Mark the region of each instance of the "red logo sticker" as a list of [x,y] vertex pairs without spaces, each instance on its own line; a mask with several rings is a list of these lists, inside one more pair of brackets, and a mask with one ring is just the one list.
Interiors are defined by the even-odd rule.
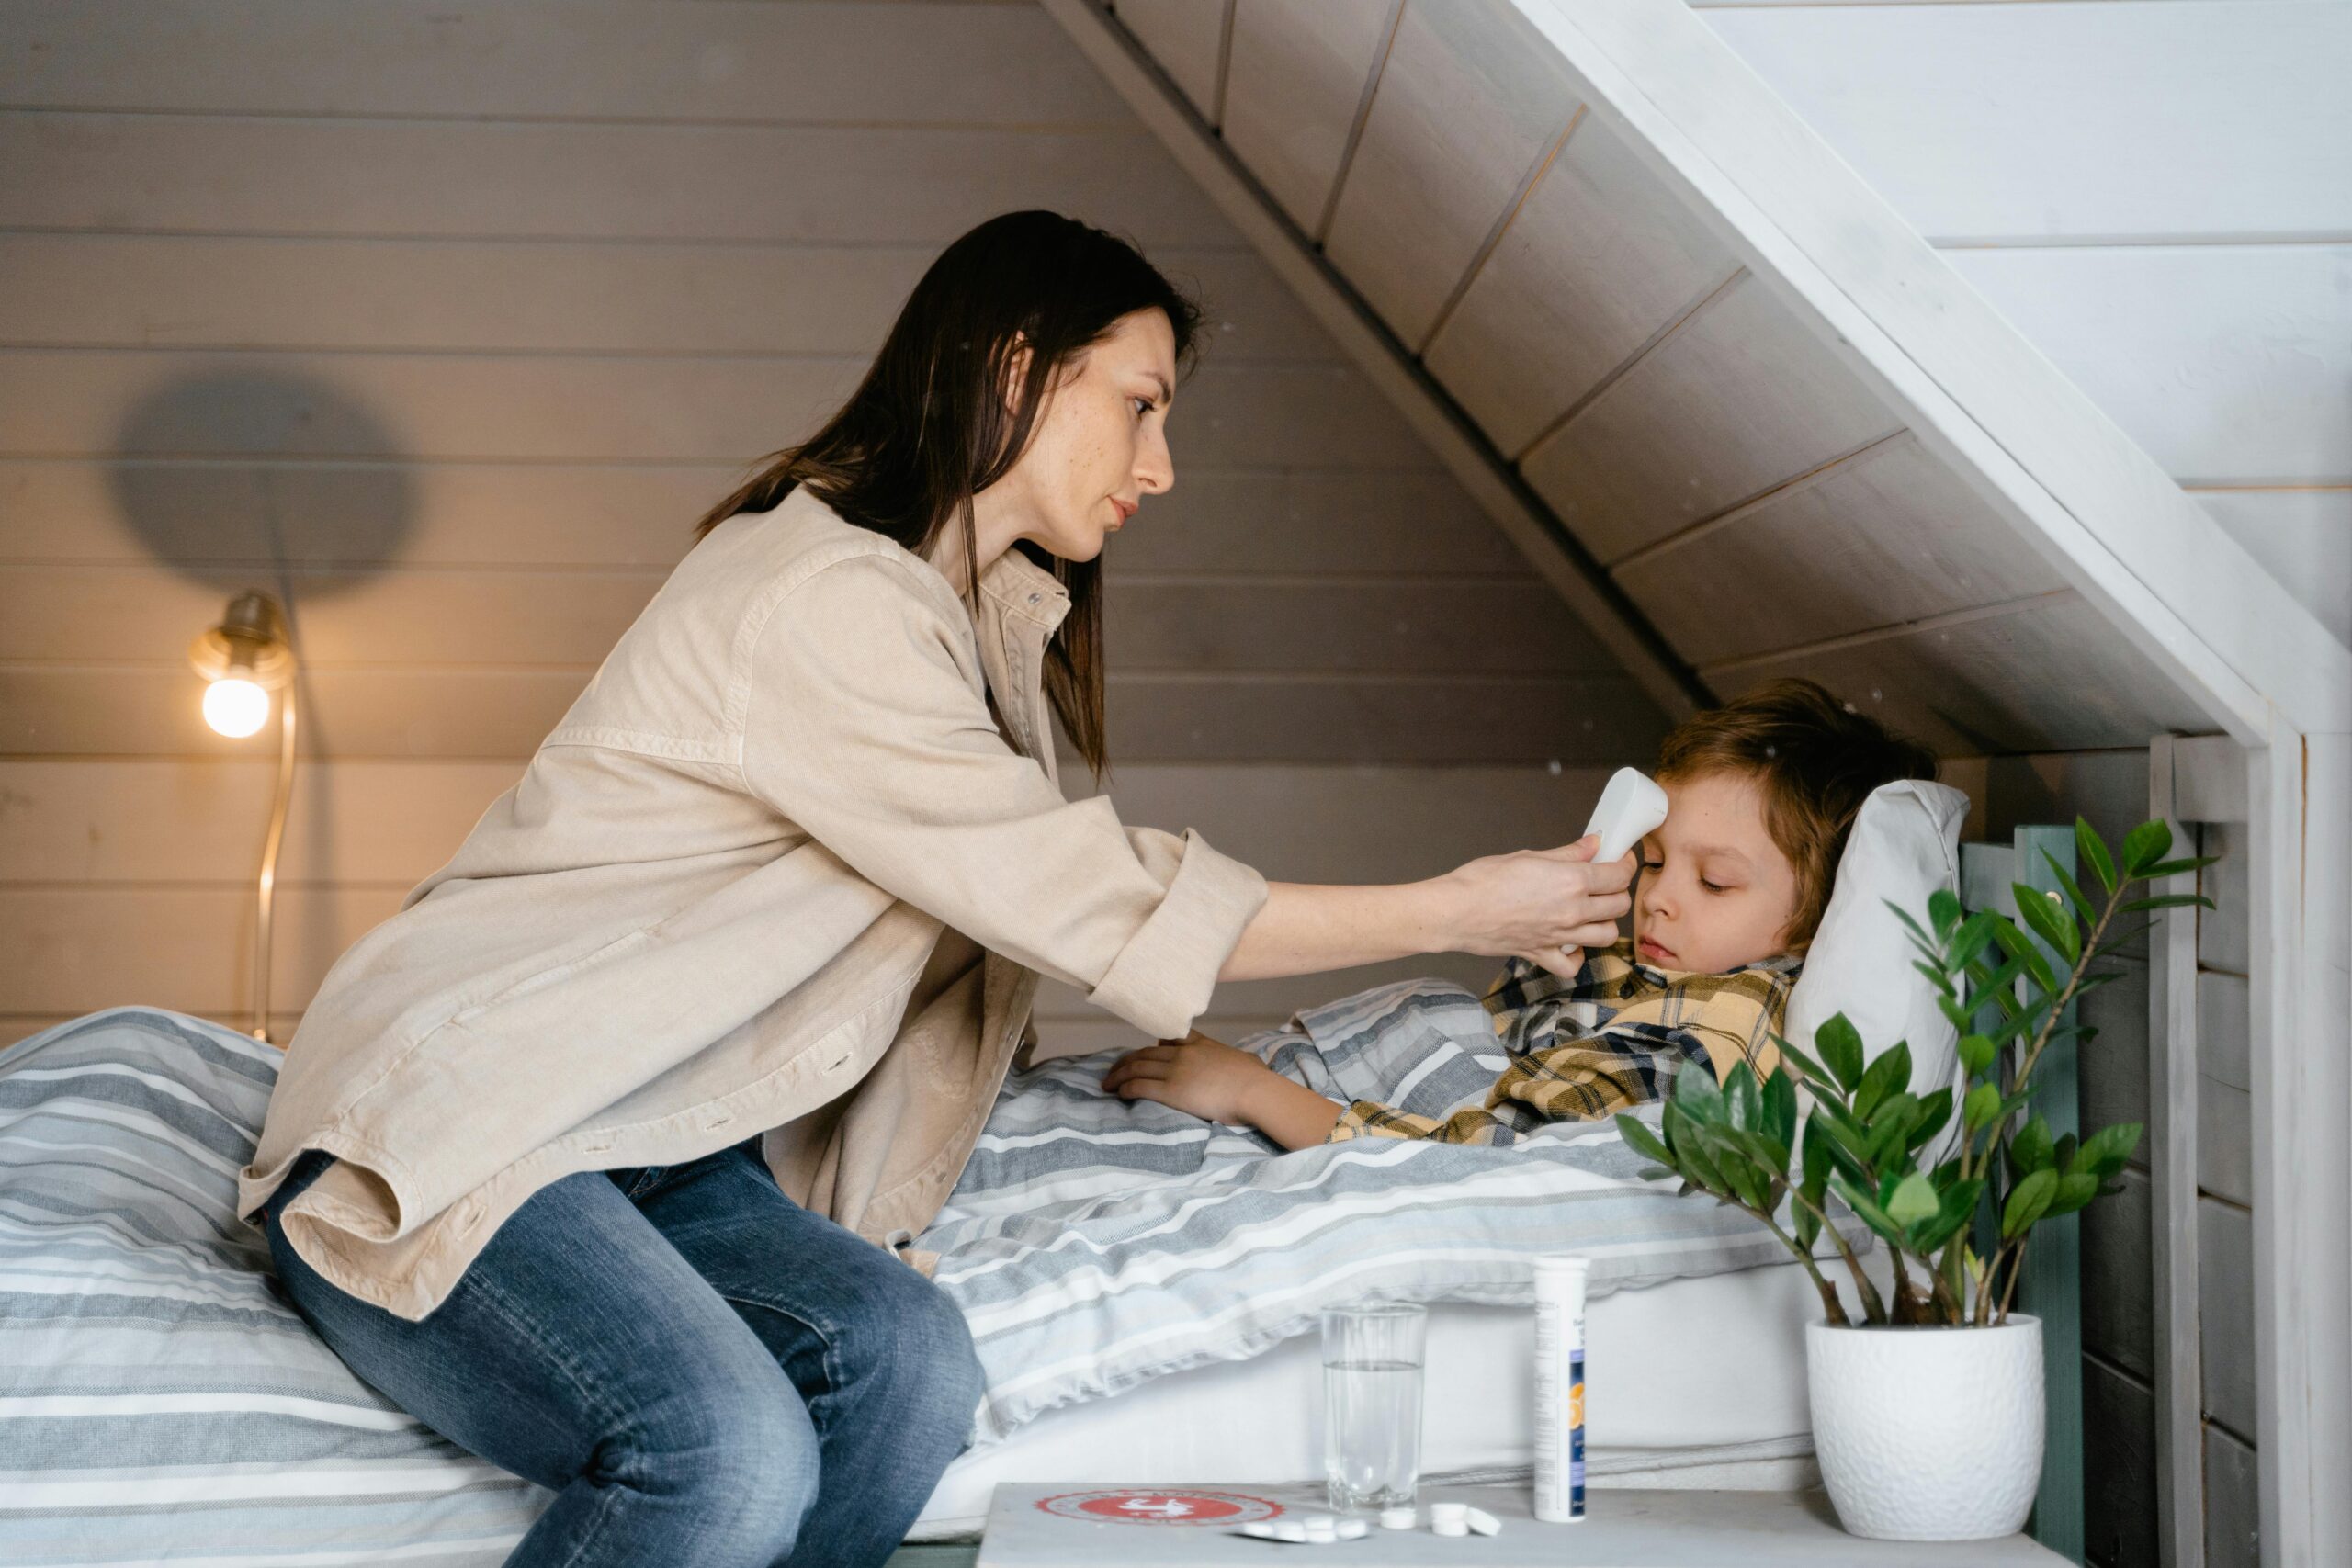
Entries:
[[1227,1526],[1271,1518],[1283,1513],[1283,1506],[1263,1498],[1236,1493],[1193,1491],[1152,1491],[1121,1489],[1062,1494],[1038,1500],[1036,1508],[1061,1517],[1147,1525]]

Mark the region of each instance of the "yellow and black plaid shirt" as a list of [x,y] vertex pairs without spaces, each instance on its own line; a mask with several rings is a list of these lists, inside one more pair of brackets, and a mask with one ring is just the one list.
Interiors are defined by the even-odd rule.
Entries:
[[1682,1066],[1703,1066],[1721,1080],[1738,1059],[1767,1074],[1779,1058],[1770,1036],[1781,1028],[1801,959],[1782,954],[1723,974],[1666,971],[1636,960],[1631,938],[1590,953],[1572,982],[1521,959],[1511,959],[1483,1001],[1510,1061],[1482,1108],[1464,1108],[1442,1120],[1362,1100],[1350,1104],[1328,1141],[1379,1136],[1482,1145],[1505,1145],[1549,1122],[1599,1120],[1666,1096]]

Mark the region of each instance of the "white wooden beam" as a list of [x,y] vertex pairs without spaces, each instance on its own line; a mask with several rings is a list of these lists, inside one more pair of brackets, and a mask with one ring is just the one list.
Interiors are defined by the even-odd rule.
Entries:
[[1408,347],[1395,339],[1125,30],[1093,0],[1040,0],[1043,6],[1231,222],[1252,244],[1380,392],[1394,405],[1465,490],[1645,692],[1672,717],[1681,717],[1712,697],[1708,690],[1445,392],[1414,363]]
[[1924,443],[1948,459],[2126,638],[2243,744],[2263,744],[2273,707],[2306,733],[2352,728],[2352,651],[2336,640],[2078,389],[2066,381],[1679,0],[1513,0],[1589,85],[1588,100],[1630,131],[1629,140],[1679,194],[1716,218],[1749,267],[1800,306],[1847,361],[1903,412]]
[[[2157,1517],[2155,1522],[2161,1568],[2203,1568],[2203,1511],[2197,1211],[2198,976],[2196,908],[2162,910],[2150,934],[2149,1020],[2150,1202]],[[2150,744],[2149,816],[2172,823],[2177,853],[2194,850],[2197,817],[2184,811],[2177,782],[2183,742],[2160,735]],[[2198,880],[2194,872],[2166,879],[2157,892],[2195,893]]]

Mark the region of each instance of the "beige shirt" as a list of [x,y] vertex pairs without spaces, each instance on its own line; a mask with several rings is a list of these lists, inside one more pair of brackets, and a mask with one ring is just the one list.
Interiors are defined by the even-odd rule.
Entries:
[[1184,1035],[1267,891],[1261,876],[1192,835],[1122,827],[1106,798],[1063,799],[1041,680],[1043,652],[1069,604],[1055,577],[1010,549],[982,575],[978,623],[933,566],[798,489],[770,513],[732,517],[688,552],[510,790],[492,804],[455,855],[333,966],[290,1043],[253,1163],[240,1174],[239,1213],[252,1215],[305,1147],[329,1149],[339,1160],[281,1214],[288,1238],[303,1259],[345,1292],[413,1321],[437,1306],[499,1225],[537,1189],[573,1171],[684,1162],[764,1131],[763,1152],[787,1194],[880,1244],[902,1248],[933,1218],[963,1167],[1024,1031],[1039,975],[1059,978],[1153,1038]]

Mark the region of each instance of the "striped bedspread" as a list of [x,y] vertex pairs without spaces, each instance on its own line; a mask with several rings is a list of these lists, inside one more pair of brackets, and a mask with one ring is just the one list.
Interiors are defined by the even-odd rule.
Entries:
[[117,1009],[57,1026],[0,1053],[0,1563],[499,1564],[547,1502],[548,1494],[442,1440],[361,1382],[276,1292],[262,1234],[233,1216],[236,1170],[247,1162],[277,1072],[277,1051],[229,1030],[160,1010]]
[[[979,1440],[997,1440],[1053,1406],[1114,1394],[1154,1376],[1214,1360],[1244,1359],[1316,1325],[1321,1307],[1363,1299],[1529,1303],[1532,1258],[1552,1252],[1589,1256],[1593,1293],[1787,1260],[1779,1241],[1743,1213],[1639,1179],[1649,1162],[1627,1148],[1611,1122],[1555,1124],[1509,1148],[1373,1138],[1285,1153],[1256,1133],[1223,1127],[1148,1101],[1125,1102],[1099,1089],[1112,1052],[1049,1062],[1010,1077],[944,1213],[917,1243],[941,1254],[935,1278],[967,1313],[989,1378]],[[1505,1063],[1476,996],[1442,981],[1409,981],[1375,988],[1297,1015],[1289,1027],[1235,1043],[1333,1100],[1370,1099],[1436,1117],[1481,1101]]]

